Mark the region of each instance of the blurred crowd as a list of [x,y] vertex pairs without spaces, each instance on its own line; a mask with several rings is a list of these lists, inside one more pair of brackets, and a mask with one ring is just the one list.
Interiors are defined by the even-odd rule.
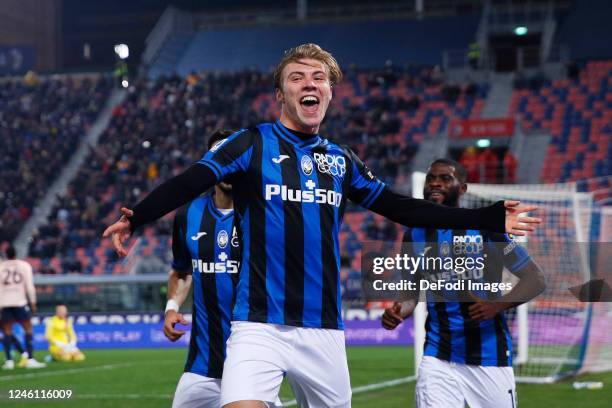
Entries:
[[486,148],[479,151],[476,147],[470,146],[464,150],[458,160],[466,168],[467,182],[470,183],[503,184],[509,184],[516,183],[518,161],[508,148],[496,149]]
[[[192,75],[187,80],[176,77],[163,79],[156,82],[140,82],[129,88],[128,95],[123,104],[114,108],[110,125],[101,137],[97,146],[92,149],[86,162],[54,208],[47,224],[34,233],[30,248],[30,256],[49,258],[57,254],[74,259],[74,249],[88,246],[99,238],[107,217],[113,218],[117,215],[116,207],[121,203],[133,205],[147,192],[162,181],[178,173],[204,153],[205,137],[218,128],[237,129],[255,120],[246,109],[236,109],[269,86],[257,72],[238,75]],[[160,235],[170,233],[168,222],[157,223]],[[74,260],[70,262],[71,271],[79,271],[78,263]]]
[[[116,260],[110,247],[99,252],[99,238],[104,227],[115,219],[120,205],[133,205],[158,184],[181,171],[203,155],[206,137],[218,128],[236,129],[273,119],[278,112],[275,104],[261,104],[262,96],[273,102],[271,75],[250,71],[231,74],[213,73],[193,73],[185,78],[174,76],[151,81],[136,82],[129,88],[127,99],[113,110],[111,122],[62,197],[53,209],[47,223],[34,232],[29,249],[30,256],[43,259],[40,269],[48,273],[97,273],[91,262],[84,262],[84,257],[95,257],[95,263]],[[449,110],[457,108],[468,114],[473,102],[470,98],[483,97],[478,87],[445,85],[435,68],[400,68],[389,65],[380,70],[347,70],[343,89],[336,89],[339,95],[333,101],[321,132],[340,143],[346,143],[361,156],[379,177],[392,185],[402,169],[408,167],[420,140],[413,140],[413,135],[427,132],[431,116],[442,112],[441,106]],[[154,224],[152,235],[170,235],[172,217],[168,217]],[[369,235],[384,236],[391,234],[391,229],[382,225],[368,229]],[[113,273],[112,267],[101,272]],[[431,114],[431,106],[436,106],[436,112]]]
[[13,239],[29,216],[34,205],[45,193],[47,188],[78,146],[80,139],[96,118],[107,97],[112,85],[106,78],[92,79],[85,78],[80,80],[68,77],[41,80],[31,75],[24,80],[10,80],[0,82],[0,169],[2,176],[0,180],[0,242]]

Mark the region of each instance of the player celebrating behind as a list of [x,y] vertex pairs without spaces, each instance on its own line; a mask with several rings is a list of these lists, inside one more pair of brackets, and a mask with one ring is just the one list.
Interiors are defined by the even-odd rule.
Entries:
[[534,207],[520,207],[517,202],[500,203],[477,210],[449,208],[399,195],[380,182],[349,148],[335,144],[318,133],[332,96],[332,86],[341,80],[341,70],[332,55],[315,44],[304,44],[289,50],[279,64],[274,75],[276,98],[281,107],[280,121],[241,130],[213,148],[198,162],[181,174],[159,186],[131,211],[124,208],[122,218],[106,230],[103,236],[112,236],[117,253],[127,255],[123,243],[134,229],[161,216],[185,203],[220,181],[231,178],[234,191],[235,215],[243,247],[239,279],[222,384],[221,403],[228,407],[261,407],[263,402],[274,402],[285,375],[292,387],[300,407],[350,407],[351,395],[341,312],[340,263],[338,234],[348,199],[403,225],[430,227],[475,228],[522,233],[540,220],[527,217],[518,222],[518,214]]
[[[407,230],[403,240],[410,255],[416,257],[425,252],[425,246],[429,247],[428,256],[452,256],[473,257],[484,255],[484,280],[493,283],[501,281],[504,266],[521,279],[512,291],[492,302],[477,300],[473,302],[445,301],[428,293],[425,351],[419,368],[416,389],[416,400],[418,408],[463,408],[466,402],[472,408],[485,407],[514,408],[516,404],[516,394],[512,362],[512,342],[503,312],[535,297],[544,290],[544,278],[540,270],[523,248],[506,235],[484,231],[412,228]],[[447,159],[438,159],[432,163],[426,176],[423,194],[426,200],[453,207],[459,207],[459,199],[467,190],[465,170],[461,164]],[[406,299],[385,310],[382,320],[383,327],[393,329],[413,312],[419,294],[417,290],[406,295]],[[415,276],[426,280],[429,274],[445,273],[444,271],[419,271]],[[475,243],[468,248],[455,244],[464,241]]]
[[[220,408],[220,392],[226,341],[229,336],[230,322],[238,264],[235,251],[232,257],[232,249],[238,247],[237,237],[233,237],[233,204],[231,186],[225,183],[220,183],[214,187],[214,192],[197,198],[178,210],[174,218],[172,245],[174,259],[168,282],[168,300],[165,314],[164,333],[172,342],[177,340],[186,333],[175,328],[176,323],[188,324],[178,310],[187,297],[192,281],[194,282],[191,338],[187,360],[184,371],[177,386],[172,407],[177,408]],[[234,132],[223,130],[213,133],[208,142],[208,150],[216,143],[221,143]]]

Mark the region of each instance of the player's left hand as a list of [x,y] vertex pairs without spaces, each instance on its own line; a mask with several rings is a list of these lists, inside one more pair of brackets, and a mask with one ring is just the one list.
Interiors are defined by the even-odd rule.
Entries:
[[163,330],[165,336],[171,341],[176,341],[186,333],[185,331],[175,329],[175,324],[180,323],[183,325],[187,325],[188,323],[184,318],[182,314],[177,312],[173,310],[169,310],[165,316],[165,320]]
[[535,225],[540,224],[542,220],[536,217],[521,217],[521,214],[537,210],[539,206],[533,205],[520,205],[520,201],[506,200],[504,204],[506,211],[505,227],[506,233],[513,234],[517,236],[522,236],[526,235],[526,231],[535,231]]
[[496,315],[504,310],[506,306],[504,302],[491,302],[479,300],[468,308],[470,318],[476,321],[480,321],[487,320],[494,318]]

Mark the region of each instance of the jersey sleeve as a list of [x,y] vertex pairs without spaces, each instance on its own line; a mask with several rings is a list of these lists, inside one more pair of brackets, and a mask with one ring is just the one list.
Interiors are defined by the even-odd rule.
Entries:
[[191,258],[189,250],[186,244],[187,214],[187,206],[181,208],[176,212],[173,224],[172,245],[173,260],[172,264],[172,268],[181,274],[187,274],[191,273]]
[[513,274],[520,277],[522,270],[531,260],[531,258],[525,248],[517,241],[513,235],[498,233],[490,233],[488,236],[489,245],[494,246],[493,250],[497,251],[503,261],[504,266]]
[[350,174],[349,194],[348,198],[361,206],[369,209],[371,205],[381,193],[385,187],[385,183],[376,178],[370,169],[356,156],[352,150],[345,148],[348,152],[351,169]]
[[213,145],[209,151],[197,162],[210,168],[216,176],[218,182],[223,180],[228,176],[241,173],[246,173],[251,160],[253,148],[253,131],[247,129],[243,129],[233,134],[226,139],[220,141]]

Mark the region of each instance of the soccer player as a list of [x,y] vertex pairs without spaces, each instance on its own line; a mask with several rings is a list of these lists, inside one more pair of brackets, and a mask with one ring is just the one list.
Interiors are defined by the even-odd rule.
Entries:
[[52,357],[55,361],[68,362],[72,361],[77,362],[83,361],[85,357],[83,353],[77,348],[77,337],[72,323],[68,318],[68,310],[65,305],[61,304],[56,306],[56,311],[54,316],[47,321],[45,336],[49,343],[49,351]]
[[[233,202],[231,185],[221,182],[214,187],[214,192],[199,197],[179,209],[175,215],[172,240],[173,262],[168,281],[168,300],[165,313],[164,334],[172,341],[178,340],[186,332],[175,328],[176,323],[188,324],[178,310],[188,295],[192,280],[194,284],[191,339],[186,365],[177,387],[173,402],[174,408],[201,407],[219,408],[220,404],[221,381],[225,356],[225,344],[230,333],[230,321],[238,270],[238,255],[239,242],[233,226]],[[230,136],[233,132],[221,129],[209,137],[208,148]]]
[[[6,251],[7,260],[0,262],[0,321],[2,322],[3,344],[6,360],[2,368],[9,370],[14,369],[15,365],[11,353],[11,347],[13,343],[22,356],[18,365],[29,369],[42,368],[46,365],[37,361],[33,358],[33,348],[32,344],[33,334],[33,327],[31,321],[32,312],[36,313],[36,294],[33,282],[33,273],[31,265],[25,261],[16,259],[16,250],[10,245]],[[20,324],[25,332],[26,353],[24,352],[13,333],[12,328],[14,323]]]
[[[403,241],[410,256],[419,256],[426,251],[427,256],[476,258],[482,256],[484,267],[478,280],[493,283],[501,282],[503,266],[521,279],[510,292],[492,301],[485,301],[472,295],[467,299],[452,299],[453,293],[447,293],[446,301],[428,293],[425,349],[416,386],[416,402],[418,407],[464,407],[465,402],[471,407],[489,407],[512,408],[516,406],[516,391],[512,363],[512,341],[504,315],[504,311],[532,299],[544,290],[544,278],[541,271],[524,249],[507,234],[470,229],[466,230],[411,228],[406,231]],[[457,208],[461,196],[467,191],[466,172],[462,165],[450,159],[438,159],[431,164],[427,174],[423,193],[426,200]],[[405,299],[385,310],[382,319],[383,327],[393,329],[414,311],[418,296],[418,289],[404,295]],[[451,280],[467,272],[443,271],[434,269],[429,271],[419,270],[415,281],[431,278],[436,273],[435,280],[441,277]],[[487,299],[496,294],[489,290]]]
[[242,243],[241,265],[222,381],[221,403],[228,407],[261,407],[263,402],[272,402],[278,394],[282,379],[287,376],[300,406],[317,407],[350,407],[351,395],[341,314],[340,263],[338,234],[348,199],[403,225],[427,227],[478,228],[522,234],[540,220],[524,216],[518,223],[518,214],[535,208],[519,206],[518,202],[502,202],[476,210],[451,208],[397,194],[376,178],[348,147],[339,145],[317,133],[332,97],[332,85],[339,82],[342,74],[334,56],[314,44],[303,44],[286,52],[274,73],[275,94],[281,109],[280,120],[241,130],[213,148],[199,161],[182,173],[159,186],[131,210],[122,207],[122,217],[104,232],[105,237],[111,236],[118,255],[127,255],[123,244],[135,229],[160,217],[190,200],[220,181],[231,179],[234,193],[235,220]]

